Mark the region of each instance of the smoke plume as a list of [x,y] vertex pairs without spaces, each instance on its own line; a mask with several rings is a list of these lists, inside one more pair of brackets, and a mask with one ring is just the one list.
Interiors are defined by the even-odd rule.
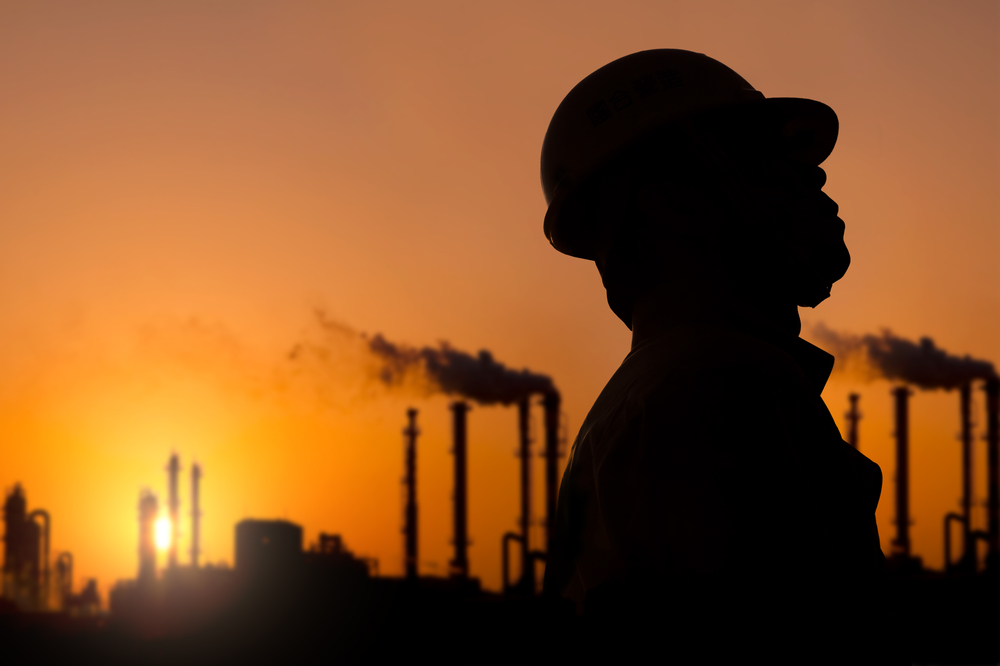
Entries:
[[445,341],[436,346],[413,347],[389,341],[381,333],[369,337],[331,319],[322,311],[316,311],[316,320],[325,336],[318,342],[301,342],[290,353],[291,360],[301,359],[305,353],[324,359],[331,359],[333,346],[342,350],[347,346],[360,347],[368,362],[364,364],[364,372],[385,388],[415,387],[429,393],[440,393],[472,400],[481,404],[509,404],[529,395],[549,393],[556,390],[551,377],[524,369],[515,370],[496,360],[488,350],[482,350],[474,355],[453,348]]
[[871,334],[860,336],[835,332],[820,323],[811,327],[811,338],[821,347],[836,356],[839,367],[865,375],[869,379],[881,378],[908,383],[924,389],[951,389],[973,380],[995,377],[997,373],[992,363],[967,356],[961,357],[952,355],[936,346],[931,338],[923,337],[917,342],[898,337],[886,328],[879,335]]

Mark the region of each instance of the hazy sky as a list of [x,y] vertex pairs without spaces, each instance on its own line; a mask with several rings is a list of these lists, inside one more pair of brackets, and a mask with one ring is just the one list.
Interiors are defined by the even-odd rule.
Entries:
[[[187,511],[187,470],[194,459],[202,463],[206,558],[233,562],[233,524],[244,517],[284,517],[304,525],[310,542],[321,531],[341,533],[350,549],[379,559],[383,573],[401,571],[402,430],[407,406],[420,408],[419,486],[422,571],[443,574],[450,556],[450,414],[446,397],[380,390],[360,381],[364,368],[351,341],[327,339],[312,314],[317,307],[353,329],[415,346],[446,340],[461,350],[489,349],[502,363],[549,374],[562,391],[569,440],[628,349],[630,333],[610,311],[594,264],[557,254],[543,238],[539,151],[550,116],[571,86],[599,66],[631,52],[664,46],[702,52],[726,63],[768,96],[808,97],[828,103],[840,115],[840,142],[826,164],[828,194],[840,204],[853,266],[826,303],[803,314],[806,322],[858,334],[889,328],[907,338],[929,337],[951,352],[1000,362],[1000,5],[995,2],[308,2],[6,2],[0,1],[0,427],[0,486],[24,483],[30,505],[52,513],[54,551],[74,551],[78,576],[99,576],[102,588],[136,573],[138,491],[148,486],[165,499],[167,457],[176,450],[185,469],[182,511]],[[470,413],[470,564],[487,587],[499,586],[500,539],[518,520],[515,411],[479,406]],[[913,396],[912,509],[915,554],[940,567],[942,517],[959,506],[958,404],[955,393],[928,392]],[[866,383],[841,373],[823,394],[839,424],[851,390],[862,392],[861,450],[882,466],[885,481],[878,517],[885,552],[892,537],[893,471],[889,382]],[[295,365],[287,354],[303,338],[331,348],[330,361]]]

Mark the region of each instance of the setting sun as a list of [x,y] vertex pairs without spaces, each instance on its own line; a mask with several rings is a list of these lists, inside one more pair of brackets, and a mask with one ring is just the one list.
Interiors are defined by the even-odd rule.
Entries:
[[170,547],[171,541],[171,523],[168,517],[160,517],[155,524],[155,542],[157,550],[165,551]]

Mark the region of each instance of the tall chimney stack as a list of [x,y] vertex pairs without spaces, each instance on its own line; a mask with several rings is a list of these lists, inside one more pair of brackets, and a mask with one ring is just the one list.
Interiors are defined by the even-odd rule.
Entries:
[[892,541],[894,555],[904,560],[910,559],[911,554],[909,531],[910,520],[909,516],[908,471],[908,399],[911,393],[907,387],[903,386],[892,390],[895,400],[896,474],[896,538]]
[[560,404],[561,400],[559,392],[553,391],[544,395],[543,401],[545,425],[545,453],[546,507],[546,520],[545,524],[546,540],[546,552],[551,553],[555,530],[557,501],[559,484],[558,469],[560,453],[559,448]]
[[415,580],[418,574],[418,536],[416,492],[416,444],[419,431],[416,425],[417,410],[412,408],[407,410],[408,426],[403,431],[405,442],[405,470],[404,483],[406,490],[404,537],[404,546],[405,550],[404,561],[406,579]]
[[467,550],[468,543],[467,530],[467,416],[469,405],[462,400],[450,405],[453,412],[453,428],[454,480],[454,558],[450,563],[450,575],[454,578],[468,578],[469,568]]
[[850,404],[849,410],[846,414],[848,425],[848,430],[847,441],[853,448],[858,449],[859,445],[858,430],[859,422],[862,416],[858,408],[858,403],[860,395],[856,393],[852,393],[848,396]]
[[179,505],[178,478],[180,470],[179,460],[177,454],[172,454],[170,458],[168,468],[169,492],[168,503],[171,526],[170,524],[171,538],[168,559],[168,566],[172,569],[177,566],[177,553],[179,537]]
[[526,593],[533,593],[535,588],[534,563],[531,556],[529,540],[531,517],[530,484],[531,443],[530,438],[530,399],[526,396],[518,400],[519,431],[520,445],[519,456],[521,460],[521,512],[520,521],[521,525],[522,573],[521,586]]
[[191,516],[191,523],[192,527],[190,556],[190,560],[192,568],[197,568],[200,551],[200,519],[201,515],[200,508],[200,481],[202,474],[199,464],[193,464],[191,470],[191,501],[192,505]]
[[158,500],[149,490],[143,490],[140,497],[139,508],[139,560],[138,583],[143,586],[148,586],[155,580],[156,574],[155,527],[158,511]]
[[986,395],[987,421],[987,468],[988,502],[987,524],[988,544],[987,567],[995,571],[1000,568],[1000,378],[992,377],[987,379],[984,388]]
[[973,441],[971,411],[971,384],[967,382],[960,387],[960,412],[961,432],[960,436],[962,455],[962,489],[963,555],[961,567],[968,571],[975,571],[976,563],[976,553],[975,542],[972,529],[972,515],[971,510],[973,490],[972,485],[972,447]]

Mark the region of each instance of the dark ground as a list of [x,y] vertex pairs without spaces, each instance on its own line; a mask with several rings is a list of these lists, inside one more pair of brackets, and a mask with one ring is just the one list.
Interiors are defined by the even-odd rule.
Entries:
[[[8,612],[0,614],[0,664],[140,664],[144,665],[370,663],[498,664],[559,663],[563,644],[587,645],[590,629],[577,626],[571,613],[557,611],[538,598],[508,598],[479,591],[476,585],[457,586],[442,579],[422,579],[416,586],[397,579],[378,578],[334,581],[285,581],[280,587],[243,589],[222,612],[193,624],[186,612],[136,613],[131,617],[76,618],[57,613],[35,614]],[[1000,664],[1000,641],[998,637],[1000,593],[995,576],[948,577],[928,571],[891,577],[888,589],[891,605],[886,635],[895,635],[897,664]],[[586,650],[573,661],[586,661]]]

